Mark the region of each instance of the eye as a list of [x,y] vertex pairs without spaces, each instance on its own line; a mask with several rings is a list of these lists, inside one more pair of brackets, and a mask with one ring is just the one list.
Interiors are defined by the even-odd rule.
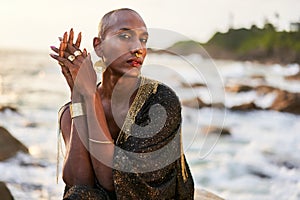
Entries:
[[122,39],[130,39],[131,37],[131,35],[127,33],[123,33],[118,36]]
[[141,42],[146,44],[148,40],[148,38],[141,38],[140,40]]

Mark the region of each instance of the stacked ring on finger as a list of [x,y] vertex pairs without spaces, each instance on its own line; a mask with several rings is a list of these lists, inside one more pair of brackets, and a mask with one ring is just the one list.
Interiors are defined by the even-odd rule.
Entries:
[[77,50],[73,53],[75,57],[82,55],[81,51],[79,50]]
[[68,56],[67,59],[72,62],[74,61],[76,57],[75,56],[71,54],[71,55]]

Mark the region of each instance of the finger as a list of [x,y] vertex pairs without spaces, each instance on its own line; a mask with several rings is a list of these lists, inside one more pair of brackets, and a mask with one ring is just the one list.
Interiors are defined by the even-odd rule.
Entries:
[[59,49],[54,46],[50,46],[51,50],[52,50],[56,53],[59,54]]
[[63,46],[63,42],[60,43],[59,51],[59,55],[60,57],[64,57],[64,51]]
[[71,45],[73,45],[74,32],[72,27],[69,34],[69,38],[68,43]]
[[83,55],[85,57],[87,57],[87,51],[84,47],[83,52],[82,56]]
[[[80,62],[80,64],[82,63],[85,58],[82,54],[83,53],[78,49],[77,49],[72,45],[68,44],[68,48],[67,46],[68,52],[70,52],[70,54],[75,55],[76,59],[75,60]],[[78,50],[81,54],[77,54],[76,50],[77,52]],[[76,55],[75,53],[76,51]],[[74,61],[73,62],[74,64]]]
[[80,31],[79,33],[75,44],[75,47],[80,48],[81,40],[82,36]]
[[[69,68],[70,67],[72,67],[70,66],[74,64],[71,63],[73,62],[71,62],[67,59],[54,54],[49,54],[52,58],[63,64],[65,66]],[[73,67],[75,66],[72,66]]]
[[67,43],[67,41],[68,35],[66,31],[63,36],[63,42],[66,43]]

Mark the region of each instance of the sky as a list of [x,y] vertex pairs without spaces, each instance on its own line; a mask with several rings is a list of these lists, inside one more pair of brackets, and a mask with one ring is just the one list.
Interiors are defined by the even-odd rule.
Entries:
[[[83,40],[82,45],[90,49],[92,48],[92,38],[97,35],[98,23],[103,15],[110,10],[125,7],[131,8],[139,12],[146,23],[148,28],[163,29],[169,30],[183,35],[187,39],[191,39],[202,42],[205,42],[211,38],[216,31],[226,32],[229,27],[238,28],[244,27],[249,28],[253,24],[262,27],[266,19],[273,23],[281,30],[289,30],[289,26],[290,22],[300,21],[300,0],[183,0],[89,0],[24,0],[2,0],[0,3],[0,49],[10,48],[11,49],[28,49],[49,51],[49,45],[58,45],[58,36],[60,36],[67,30],[69,30],[72,26],[77,34],[80,30],[83,34]],[[170,39],[169,43],[174,42]]]

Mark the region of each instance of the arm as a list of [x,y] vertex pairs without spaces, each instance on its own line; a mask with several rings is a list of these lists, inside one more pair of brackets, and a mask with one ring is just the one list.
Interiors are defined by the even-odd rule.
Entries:
[[[112,163],[114,152],[114,143],[100,143],[90,142],[89,147],[91,158],[95,174],[99,182],[105,189],[110,190],[114,189],[112,173]],[[85,96],[84,99],[86,106],[88,127],[89,133],[89,138],[98,141],[112,141],[112,140],[107,124],[101,100],[98,93],[95,93],[90,96]]]
[[[77,185],[85,185],[94,186],[94,175],[91,162],[90,160],[89,153],[85,145],[86,141],[84,141],[80,138],[85,138],[79,136],[78,132],[82,133],[86,133],[86,126],[76,126],[70,115],[69,106],[63,113],[61,117],[60,123],[61,129],[65,144],[66,148],[66,154],[64,162],[63,171],[63,179],[66,184],[70,186]],[[81,119],[77,120],[85,120],[82,115]]]
[[[86,107],[86,116],[79,116],[72,119],[68,111],[68,116],[64,115],[62,121],[62,128],[66,127],[63,134],[65,138],[70,138],[65,144],[68,146],[66,159],[64,167],[64,180],[72,185],[86,182],[87,181],[78,176],[78,171],[82,170],[89,174],[88,184],[93,184],[94,182],[90,180],[90,176],[94,171],[99,183],[108,190],[113,189],[112,185],[112,170],[104,164],[111,163],[113,152],[113,145],[92,144],[89,148],[88,138],[103,140],[107,138],[111,140],[110,134],[108,130],[102,105],[101,100],[96,91],[96,74],[93,69],[90,55],[84,50],[81,55],[76,57],[75,61],[71,61],[67,59],[69,55],[79,50],[80,42],[76,41],[75,45],[73,45],[73,30],[71,30],[69,40],[67,40],[67,34],[65,33],[59,49],[52,47],[50,48],[59,55],[51,54],[51,57],[57,60],[62,67],[62,71],[70,87],[72,95],[72,103],[82,102]],[[82,162],[80,161],[84,161],[84,167],[79,167]],[[67,127],[71,127],[69,131],[68,131]]]

